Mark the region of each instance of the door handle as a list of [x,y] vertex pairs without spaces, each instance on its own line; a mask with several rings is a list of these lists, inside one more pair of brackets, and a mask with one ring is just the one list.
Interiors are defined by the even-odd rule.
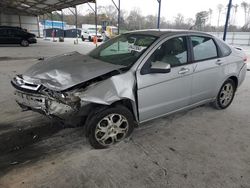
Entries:
[[184,74],[190,71],[189,70],[188,68],[183,68],[177,73],[182,74]]
[[215,64],[220,65],[222,65],[224,63],[220,60],[222,59],[217,59],[217,60]]

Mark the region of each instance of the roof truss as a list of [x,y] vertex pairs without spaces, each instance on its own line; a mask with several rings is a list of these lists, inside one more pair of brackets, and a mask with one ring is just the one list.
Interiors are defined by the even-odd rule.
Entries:
[[77,5],[86,3],[90,2],[94,3],[96,1],[94,0],[0,0],[0,12],[3,12],[9,14],[28,15],[35,15],[35,16],[53,12],[54,11],[61,10],[65,8],[73,7]]

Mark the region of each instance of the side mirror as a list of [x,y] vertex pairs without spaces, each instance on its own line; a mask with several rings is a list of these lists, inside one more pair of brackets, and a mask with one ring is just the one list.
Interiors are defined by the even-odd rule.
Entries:
[[149,72],[152,73],[169,73],[171,70],[171,66],[170,64],[159,61],[156,61],[156,63],[155,61],[151,67]]

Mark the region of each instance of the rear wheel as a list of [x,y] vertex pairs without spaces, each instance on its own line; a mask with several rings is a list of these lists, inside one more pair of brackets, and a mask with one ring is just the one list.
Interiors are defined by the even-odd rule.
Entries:
[[218,94],[216,99],[213,104],[214,107],[218,109],[224,109],[228,107],[232,102],[235,94],[236,88],[235,82],[231,79],[228,79],[222,86]]
[[85,41],[85,38],[83,36],[81,37],[82,41]]
[[92,146],[96,149],[101,149],[106,148],[119,142],[123,140],[131,134],[134,128],[134,121],[133,116],[130,111],[126,108],[122,106],[116,106],[118,107],[113,107],[105,109],[94,116],[92,118],[89,123],[90,123],[90,130],[89,141]]
[[25,47],[29,46],[29,42],[27,40],[23,39],[20,44],[21,44],[21,46]]

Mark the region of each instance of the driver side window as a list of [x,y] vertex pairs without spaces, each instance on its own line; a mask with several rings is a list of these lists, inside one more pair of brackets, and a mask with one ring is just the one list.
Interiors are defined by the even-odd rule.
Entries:
[[155,63],[157,62],[170,64],[171,67],[179,66],[187,63],[187,44],[186,37],[177,37],[166,41],[150,56],[151,66]]

